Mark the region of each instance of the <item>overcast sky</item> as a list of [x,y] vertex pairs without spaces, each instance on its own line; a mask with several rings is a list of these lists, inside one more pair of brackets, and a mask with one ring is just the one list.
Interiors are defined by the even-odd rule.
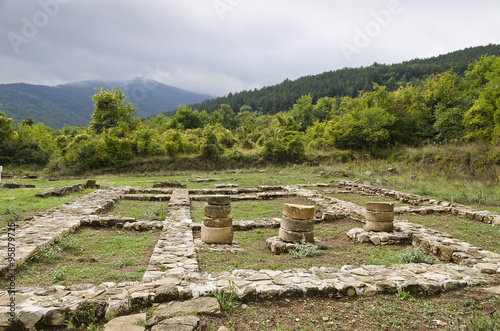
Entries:
[[85,80],[106,81],[128,79],[139,76],[151,78],[166,84],[197,92],[219,95],[276,84],[288,79],[349,67],[369,66],[375,62],[390,64],[417,58],[425,58],[477,45],[500,44],[500,1],[496,0],[308,0],[53,0],[0,0],[0,83],[24,83],[52,85]]

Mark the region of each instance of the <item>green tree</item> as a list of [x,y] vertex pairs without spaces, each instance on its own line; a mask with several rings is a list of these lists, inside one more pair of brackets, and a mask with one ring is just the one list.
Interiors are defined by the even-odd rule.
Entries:
[[221,104],[221,105],[217,110],[212,113],[211,118],[213,124],[220,124],[225,128],[230,130],[235,128],[236,126],[235,114],[233,110],[229,105],[225,104]]
[[206,123],[204,118],[203,113],[199,113],[198,111],[194,110],[187,106],[179,106],[176,112],[169,125],[170,128],[183,130],[188,129],[195,129],[204,127]]
[[[1,112],[0,113],[0,143],[2,143],[9,139],[12,135],[13,135],[14,131],[12,123],[13,122],[11,118],[7,118],[5,113]],[[0,103],[0,107],[1,109],[1,105]]]
[[469,72],[465,75],[470,81],[470,92],[477,97],[473,105],[468,109],[463,118],[463,123],[467,131],[466,139],[471,140],[487,140],[494,141],[500,137],[500,57],[490,56],[492,57],[483,57],[471,66]]
[[90,126],[93,131],[99,134],[105,132],[107,129],[115,127],[124,122],[130,129],[134,122],[134,115],[136,114],[136,110],[130,102],[126,103],[126,97],[122,91],[117,87],[113,87],[113,92],[104,89],[102,84],[99,90],[96,87],[96,94],[91,97],[95,104],[94,112],[91,116],[92,120]]
[[311,94],[303,96],[297,100],[292,109],[291,114],[295,122],[299,123],[301,130],[304,131],[308,127],[312,125],[316,119],[313,112],[314,110],[313,102],[313,98]]
[[343,149],[348,149],[361,150],[366,149],[373,151],[374,148],[387,147],[394,142],[391,132],[396,121],[396,117],[388,112],[380,106],[367,107],[362,99],[357,99],[345,98],[343,102],[346,113],[337,120],[330,121],[332,133],[331,134],[336,147]]

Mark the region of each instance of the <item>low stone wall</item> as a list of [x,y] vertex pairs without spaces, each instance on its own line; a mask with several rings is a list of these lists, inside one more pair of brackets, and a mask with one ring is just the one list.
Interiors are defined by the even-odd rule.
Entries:
[[[33,255],[37,247],[41,247],[51,245],[57,236],[62,236],[77,229],[81,223],[93,215],[97,215],[109,211],[116,201],[120,199],[122,195],[131,189],[123,186],[106,190],[99,190],[80,198],[76,199],[69,203],[51,209],[40,216],[36,216],[27,221],[20,223],[20,226],[15,228],[15,268],[19,267]],[[8,237],[6,233],[5,235],[0,236],[0,275],[5,276],[9,271],[10,266],[7,257],[8,247]]]
[[58,197],[62,197],[63,196],[68,195],[74,192],[79,192],[85,189],[90,188],[99,188],[99,187],[94,180],[88,180],[87,182],[83,183],[74,184],[72,185],[59,188],[56,188],[51,191],[45,192],[43,192],[35,194],[36,197],[45,198],[52,196]]
[[399,208],[395,211],[402,213],[409,212],[427,213],[434,212],[446,212],[464,218],[489,224],[500,225],[500,214],[482,210],[477,210],[463,205],[431,199],[412,194],[408,194],[392,190],[346,181],[336,181],[337,187],[346,189],[352,192],[357,192],[386,197],[409,204],[420,207],[416,208],[408,207]]
[[[15,327],[20,330],[27,328],[43,330],[62,326],[69,317],[70,310],[84,317],[92,304],[95,308],[97,321],[139,311],[155,303],[194,298],[213,295],[213,290],[230,291],[231,285],[242,300],[269,300],[321,296],[333,298],[347,296],[370,296],[380,293],[393,293],[404,290],[414,293],[435,294],[445,291],[487,283],[494,284],[499,283],[500,255],[461,242],[437,231],[399,219],[395,220],[397,230],[407,233],[414,245],[424,244],[426,248],[444,260],[456,262],[436,265],[416,264],[385,266],[345,266],[341,268],[317,267],[308,269],[272,270],[239,270],[212,274],[199,272],[192,232],[193,225],[190,214],[190,191],[179,189],[171,192],[166,218],[162,223],[163,229],[141,282],[107,283],[96,285],[55,286],[48,288],[18,288],[16,295]],[[44,216],[36,217],[18,229],[20,256],[19,265],[27,259],[37,246],[50,244],[56,236],[72,230],[86,222],[104,222],[105,218],[99,216],[125,195],[136,192],[137,188],[121,187],[98,191],[47,212]],[[364,208],[341,200],[323,196],[317,192],[300,189],[296,186],[282,187],[288,195],[302,196],[319,205],[323,211],[321,220],[327,222],[346,217],[363,220]],[[0,293],[0,328],[10,326],[9,294],[5,291]],[[269,222],[260,221],[250,221],[256,226]],[[6,247],[0,247],[2,255],[7,251]],[[1,242],[6,244],[5,235]],[[8,271],[4,262],[3,270]]]

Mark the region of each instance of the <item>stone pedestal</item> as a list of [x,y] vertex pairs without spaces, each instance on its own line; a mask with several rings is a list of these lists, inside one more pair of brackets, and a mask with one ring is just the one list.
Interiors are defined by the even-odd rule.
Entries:
[[394,203],[390,202],[367,202],[366,207],[365,218],[367,223],[364,227],[364,231],[385,232],[392,232],[394,229]]
[[230,244],[233,240],[233,224],[232,226],[233,219],[230,215],[231,209],[231,196],[218,195],[216,196],[211,196],[207,197],[207,203],[204,208],[204,217],[203,224],[201,228],[201,239],[204,243],[211,244]]
[[309,206],[289,204],[283,204],[283,214],[280,225],[279,234],[280,239],[289,243],[300,242],[304,240],[307,242],[314,242],[314,215],[315,213],[314,206]]

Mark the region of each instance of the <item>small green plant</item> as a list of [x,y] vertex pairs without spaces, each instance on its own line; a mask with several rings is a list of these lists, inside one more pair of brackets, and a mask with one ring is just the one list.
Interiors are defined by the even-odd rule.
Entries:
[[225,311],[231,312],[237,304],[237,298],[235,285],[234,283],[230,281],[229,291],[223,291],[216,289],[213,292],[214,297],[216,298],[219,303],[222,310]]
[[422,246],[417,246],[419,247],[414,247],[408,248],[404,250],[399,254],[398,259],[400,263],[421,263],[434,264],[436,260],[432,257],[426,255]]
[[64,236],[56,238],[55,242],[60,246],[62,250],[71,249],[77,247],[79,244],[80,246],[81,241],[75,238],[75,237],[71,235],[68,235]]
[[295,246],[295,250],[292,250],[288,253],[294,258],[299,259],[307,257],[312,257],[321,255],[321,251],[319,250],[318,246],[310,244],[305,242],[303,239],[300,243],[296,243]]
[[66,272],[66,268],[64,266],[58,265],[49,273],[53,276],[53,282],[57,282],[63,279]]
[[118,268],[122,268],[126,266],[129,266],[133,264],[130,260],[130,259],[124,257],[120,257],[120,258],[112,263],[113,267]]
[[476,301],[473,299],[469,298],[464,301],[464,306],[467,307],[474,308],[476,304]]
[[62,250],[61,246],[57,245],[53,245],[49,246],[43,247],[38,247],[33,255],[32,259],[35,261],[43,263],[46,262],[51,262],[60,259],[61,257]]
[[461,331],[466,330],[483,331],[500,330],[500,316],[496,311],[488,315],[478,312],[464,320],[460,319],[457,322],[453,330],[459,330]]
[[23,218],[19,211],[16,207],[12,206],[7,206],[3,208],[3,213],[5,216],[5,221],[8,223],[15,223],[23,220]]
[[88,317],[88,324],[80,322],[80,319],[75,311],[69,311],[69,318],[65,324],[68,328],[72,330],[85,331],[98,331],[101,329],[98,324],[96,320],[96,309],[94,303],[95,302],[91,302],[91,309],[84,311]]
[[161,203],[159,204],[154,205],[156,206],[151,207],[144,213],[144,217],[149,220],[152,221],[158,220],[159,221],[163,221],[166,217],[166,211],[164,206],[165,205]]
[[398,298],[400,300],[406,300],[408,298],[409,294],[409,292],[404,290],[398,290],[398,292],[396,294],[396,298]]

